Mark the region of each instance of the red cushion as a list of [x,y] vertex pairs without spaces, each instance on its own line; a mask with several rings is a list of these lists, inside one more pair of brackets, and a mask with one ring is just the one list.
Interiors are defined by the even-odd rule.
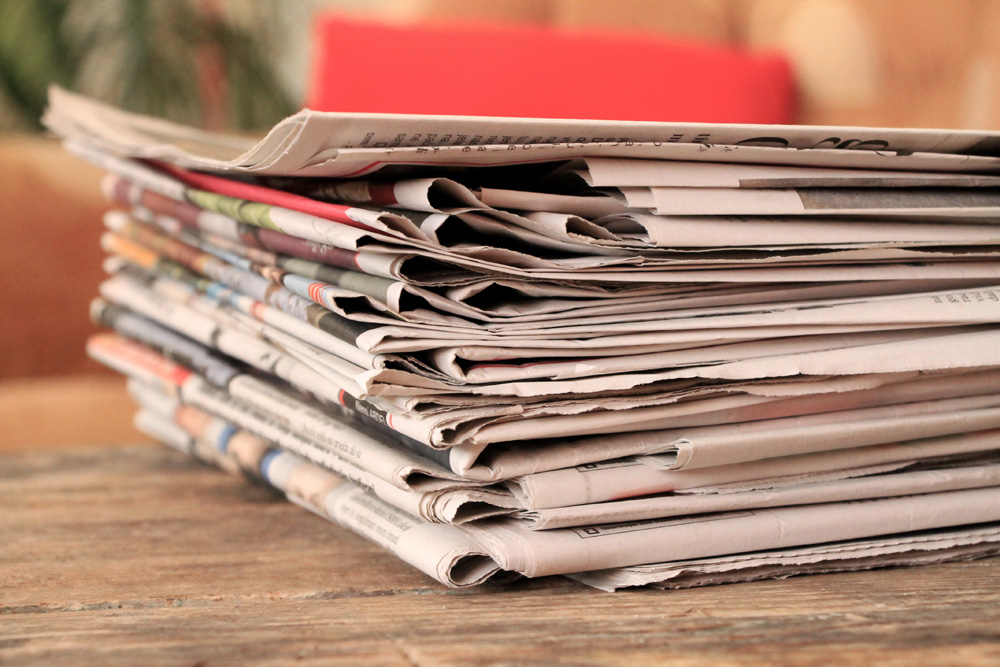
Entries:
[[623,33],[561,30],[530,26],[465,24],[392,25],[352,21],[330,15],[317,17],[311,89],[306,105],[317,110],[337,111],[627,120],[770,123],[793,123],[795,95],[793,77],[787,61],[780,56]]

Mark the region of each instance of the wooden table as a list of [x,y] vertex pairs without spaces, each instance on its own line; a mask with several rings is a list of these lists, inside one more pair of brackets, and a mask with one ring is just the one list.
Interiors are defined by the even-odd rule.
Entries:
[[620,663],[799,664],[1000,664],[1000,559],[917,568],[809,577],[670,592],[640,591],[606,594],[557,577],[474,591],[449,591],[356,536],[277,497],[268,490],[194,462],[164,447],[144,446],[8,451],[0,460],[0,664],[172,663],[191,664],[253,660],[415,665],[464,664]]

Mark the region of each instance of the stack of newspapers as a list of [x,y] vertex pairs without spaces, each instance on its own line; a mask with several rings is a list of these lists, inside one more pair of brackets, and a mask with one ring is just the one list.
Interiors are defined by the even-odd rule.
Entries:
[[128,376],[140,429],[201,459],[260,477],[297,503],[366,537],[447,586],[476,585],[501,572],[534,577],[561,573],[605,590],[638,585],[670,587],[976,557],[1000,551],[1000,133],[892,129],[609,122],[300,112],[277,125],[259,142],[207,133],[123,112],[54,88],[45,122],[74,154],[107,170],[105,193],[118,207],[105,218],[106,279],[91,314],[106,329],[89,342],[90,355]]

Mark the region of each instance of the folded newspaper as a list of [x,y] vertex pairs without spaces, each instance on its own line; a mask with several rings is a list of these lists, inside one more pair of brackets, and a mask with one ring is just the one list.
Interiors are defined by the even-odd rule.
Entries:
[[53,87],[44,121],[74,154],[107,170],[104,193],[117,207],[105,217],[106,279],[91,314],[105,329],[87,345],[91,356],[128,376],[140,430],[201,460],[258,478],[280,489],[289,499],[372,540],[447,586],[474,586],[500,573],[531,577],[563,574],[605,590],[644,585],[664,588],[981,557],[1000,550],[1000,133],[942,130],[644,123],[301,112],[279,123],[259,142],[218,135],[124,112]]

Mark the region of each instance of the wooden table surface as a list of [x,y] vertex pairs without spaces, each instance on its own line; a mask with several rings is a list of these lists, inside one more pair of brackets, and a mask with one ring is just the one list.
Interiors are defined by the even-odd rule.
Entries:
[[669,592],[639,591],[606,594],[558,577],[466,592],[446,589],[360,538],[277,497],[267,489],[201,465],[165,447],[147,445],[10,451],[0,455],[0,664],[174,663],[203,664],[238,661],[398,664],[404,665],[594,663],[761,664],[1000,664],[1000,559],[917,568],[807,577]]

